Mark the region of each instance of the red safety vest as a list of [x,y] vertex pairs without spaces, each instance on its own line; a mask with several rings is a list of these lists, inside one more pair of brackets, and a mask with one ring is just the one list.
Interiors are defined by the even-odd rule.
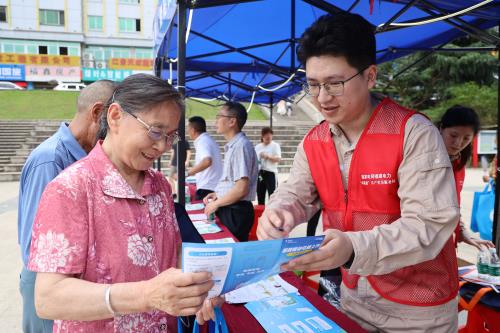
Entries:
[[[375,109],[358,142],[352,158],[349,173],[348,190],[344,191],[336,150],[328,123],[323,122],[312,129],[305,137],[304,148],[312,175],[323,207],[322,213],[324,229],[334,228],[343,231],[361,231],[370,230],[377,226],[391,223],[401,217],[400,200],[397,193],[399,187],[397,173],[403,157],[404,130],[407,120],[417,112],[403,108],[386,97]],[[451,237],[441,251],[434,259],[400,269],[388,274],[367,277],[370,284],[382,297],[395,302],[409,305],[428,306],[446,303],[457,295],[458,287],[457,264],[455,249]],[[359,275],[350,274],[342,268],[342,282],[349,288],[356,288]]]

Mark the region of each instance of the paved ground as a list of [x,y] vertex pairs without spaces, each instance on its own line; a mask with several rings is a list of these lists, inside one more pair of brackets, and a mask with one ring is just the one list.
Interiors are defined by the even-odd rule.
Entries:
[[[21,310],[21,302],[18,290],[18,278],[21,267],[20,251],[17,242],[17,206],[18,182],[6,182],[0,184],[0,225],[2,226],[0,248],[1,257],[0,266],[0,332],[5,332],[12,333],[21,332],[20,326]],[[468,170],[462,194],[462,216],[464,221],[469,225],[470,219],[473,192],[480,190],[484,187],[481,181],[481,170]],[[459,257],[470,262],[474,262],[476,254],[474,248],[464,244],[460,244],[458,249]],[[293,235],[299,236],[305,234],[305,225],[300,225],[294,230]],[[286,175],[280,175],[280,181],[286,179]]]

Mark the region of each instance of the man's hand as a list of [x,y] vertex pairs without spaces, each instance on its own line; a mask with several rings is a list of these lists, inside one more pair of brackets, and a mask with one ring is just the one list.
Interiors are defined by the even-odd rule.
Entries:
[[205,208],[204,213],[208,216],[212,213],[214,213],[219,207],[217,201],[218,198],[217,197],[216,193],[210,193],[203,199],[204,205],[205,203]]
[[288,263],[283,265],[281,269],[288,270],[300,270],[304,271],[327,270],[339,267],[345,264],[350,258],[353,252],[353,247],[350,238],[343,232],[338,230],[330,229],[325,232],[325,238],[320,248],[317,250],[292,260]]
[[257,235],[258,239],[262,240],[283,238],[287,237],[295,225],[293,215],[288,211],[284,209],[276,208],[267,208],[263,213],[258,222]]

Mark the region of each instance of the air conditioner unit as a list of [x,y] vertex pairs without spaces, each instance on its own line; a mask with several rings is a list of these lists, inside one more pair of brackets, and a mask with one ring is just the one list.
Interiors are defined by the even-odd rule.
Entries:
[[94,55],[90,53],[84,53],[83,56],[83,60],[86,61],[90,61],[94,60]]
[[86,68],[94,68],[94,61],[83,60],[85,61],[82,62],[83,67]]
[[106,61],[95,61],[95,68],[101,69],[105,69],[107,66]]

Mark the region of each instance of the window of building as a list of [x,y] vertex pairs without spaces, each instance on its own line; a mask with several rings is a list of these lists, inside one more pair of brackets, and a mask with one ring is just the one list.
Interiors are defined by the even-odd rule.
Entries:
[[13,53],[14,51],[14,46],[11,44],[3,44],[3,52],[8,53]]
[[19,54],[23,54],[25,53],[25,49],[24,45],[14,45],[14,52]]
[[149,49],[136,49],[135,54],[135,58],[142,59],[150,59],[154,56],[152,56],[152,51]]
[[64,11],[54,10],[41,9],[39,10],[40,18],[40,24],[44,25],[48,25],[63,26],[64,24]]
[[38,46],[38,54],[48,54],[48,50],[47,46]]
[[89,15],[88,18],[88,29],[91,31],[102,31],[103,29],[103,17],[101,16],[93,16]]
[[141,28],[140,19],[130,18],[119,18],[119,31],[122,32],[140,32]]
[[0,6],[0,22],[7,22],[7,7],[5,6]]
[[27,48],[27,53],[30,54],[35,54],[39,53],[37,51],[37,46],[35,45],[28,45]]
[[59,53],[59,49],[57,45],[49,45],[48,48],[48,54],[51,55],[58,55]]
[[68,50],[69,53],[67,53],[71,56],[79,56],[79,49],[76,47],[69,47]]
[[68,55],[68,47],[59,47],[59,55]]

